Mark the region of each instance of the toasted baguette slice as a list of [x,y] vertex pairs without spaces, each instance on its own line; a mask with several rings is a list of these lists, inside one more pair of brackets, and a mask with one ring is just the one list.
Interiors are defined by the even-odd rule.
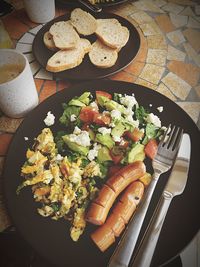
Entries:
[[70,21],[60,21],[55,23],[50,27],[49,31],[52,36],[56,47],[60,49],[70,49],[75,47],[80,39],[79,35],[77,33],[73,27]]
[[95,18],[89,13],[79,8],[75,8],[71,13],[71,17],[70,17],[72,25],[75,27],[78,33],[83,35],[85,36],[93,34],[96,31],[97,27],[97,22]]
[[115,64],[118,57],[118,53],[116,49],[111,48],[105,45],[99,40],[98,40],[92,44],[92,47],[90,53],[89,51],[89,56],[91,63],[100,68],[108,68],[114,65]]
[[119,50],[124,46],[125,46],[129,38],[129,30],[125,27],[121,25],[117,19],[98,19],[97,22],[97,29],[95,33],[103,43],[112,48],[115,48]]
[[83,60],[84,56],[87,52],[89,52],[91,46],[90,42],[86,39],[81,38],[75,48],[67,50],[61,50],[56,53],[48,60],[46,68],[49,71],[54,72],[58,72],[73,68],[81,64],[82,60]]
[[50,50],[55,51],[59,49],[55,46],[55,44],[53,40],[53,36],[48,32],[46,32],[43,37],[43,40],[46,47]]

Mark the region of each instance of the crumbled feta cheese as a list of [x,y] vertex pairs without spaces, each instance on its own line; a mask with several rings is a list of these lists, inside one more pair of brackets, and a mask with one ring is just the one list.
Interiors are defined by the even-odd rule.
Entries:
[[134,93],[132,96],[128,95],[125,95],[123,98],[122,96],[120,100],[121,104],[122,104],[130,108],[132,108],[135,104],[136,106],[137,102],[135,98]]
[[96,110],[98,110],[98,106],[96,102],[94,101],[90,103],[90,106],[94,108]]
[[63,156],[62,156],[59,154],[56,155],[56,160],[59,161],[63,160]]
[[96,156],[97,158],[98,152],[98,151],[101,147],[101,145],[99,145],[96,143],[94,143],[93,147],[94,148],[89,151],[87,156],[90,161],[94,160],[95,158]]
[[157,107],[157,109],[160,113],[163,112],[163,106],[159,106],[161,107]]
[[81,133],[81,129],[79,127],[75,126],[73,133],[73,134],[77,135]]
[[113,141],[116,142],[120,142],[121,140],[120,136],[112,136]]
[[75,143],[77,144],[85,147],[90,146],[90,140],[89,133],[86,131],[82,131],[78,134],[74,134],[74,133],[69,135],[69,137],[70,141]]
[[146,131],[144,130],[146,129],[142,128],[141,127],[140,132],[144,133]]
[[99,131],[102,135],[109,134],[111,133],[111,129],[109,128],[104,127],[100,127],[98,130],[98,133]]
[[152,107],[152,104],[149,104],[150,107]]
[[74,114],[73,113],[70,117],[70,121],[72,122],[76,121],[76,115]]
[[121,117],[121,112],[117,110],[112,110],[110,113],[111,117],[114,119],[120,119]]
[[24,140],[27,141],[30,139],[28,137],[24,137]]
[[114,122],[112,122],[108,125],[113,128],[116,126]]
[[50,110],[47,114],[46,118],[44,119],[44,123],[48,126],[49,126],[53,125],[55,121],[55,117],[51,112]]
[[150,123],[151,123],[158,127],[161,127],[161,122],[158,116],[157,116],[152,113],[148,114],[147,118],[147,122]]

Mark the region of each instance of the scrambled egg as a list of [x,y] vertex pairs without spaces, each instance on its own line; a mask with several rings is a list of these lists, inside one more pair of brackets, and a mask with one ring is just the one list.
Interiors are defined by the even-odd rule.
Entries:
[[69,220],[71,224],[70,233],[72,240],[77,241],[82,233],[83,233],[86,226],[86,222],[84,218],[85,214],[85,210],[89,201],[92,197],[90,196],[98,189],[93,186],[88,187],[88,182],[90,181],[90,177],[100,174],[99,166],[95,165],[96,163],[92,162],[84,168],[81,168],[81,159],[79,159],[75,162],[70,162],[67,157],[68,156],[63,157],[58,154],[51,129],[45,127],[36,139],[32,149],[28,149],[26,155],[27,159],[21,169],[21,175],[25,180],[18,188],[17,192],[19,192],[23,187],[30,186],[32,187],[33,196],[36,202],[40,203],[42,205],[37,210],[40,215],[44,217],[50,217],[55,220],[62,218]]

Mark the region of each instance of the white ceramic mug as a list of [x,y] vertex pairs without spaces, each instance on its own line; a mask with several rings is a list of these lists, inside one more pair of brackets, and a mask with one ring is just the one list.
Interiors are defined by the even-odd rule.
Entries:
[[12,66],[16,67],[16,63],[20,68],[20,73],[13,79],[1,82],[0,85],[0,108],[6,115],[10,117],[17,118],[23,117],[31,110],[38,105],[39,101],[37,91],[33,77],[28,60],[23,54],[13,49],[0,49],[0,71],[1,79],[6,76],[5,68]]
[[38,23],[45,23],[51,20],[55,17],[55,0],[24,0],[24,6],[27,13],[31,21]]

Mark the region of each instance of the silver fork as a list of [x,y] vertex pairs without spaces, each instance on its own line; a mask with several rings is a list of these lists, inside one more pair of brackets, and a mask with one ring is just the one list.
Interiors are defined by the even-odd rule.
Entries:
[[154,171],[153,177],[151,182],[147,189],[140,206],[137,211],[135,215],[129,223],[120,241],[109,262],[107,267],[128,267],[130,260],[138,238],[144,219],[152,197],[155,188],[159,178],[161,174],[167,172],[172,166],[175,160],[180,144],[182,138],[183,132],[179,127],[173,127],[166,141],[166,138],[168,133],[171,128],[170,124],[159,144],[157,154],[152,163]]

